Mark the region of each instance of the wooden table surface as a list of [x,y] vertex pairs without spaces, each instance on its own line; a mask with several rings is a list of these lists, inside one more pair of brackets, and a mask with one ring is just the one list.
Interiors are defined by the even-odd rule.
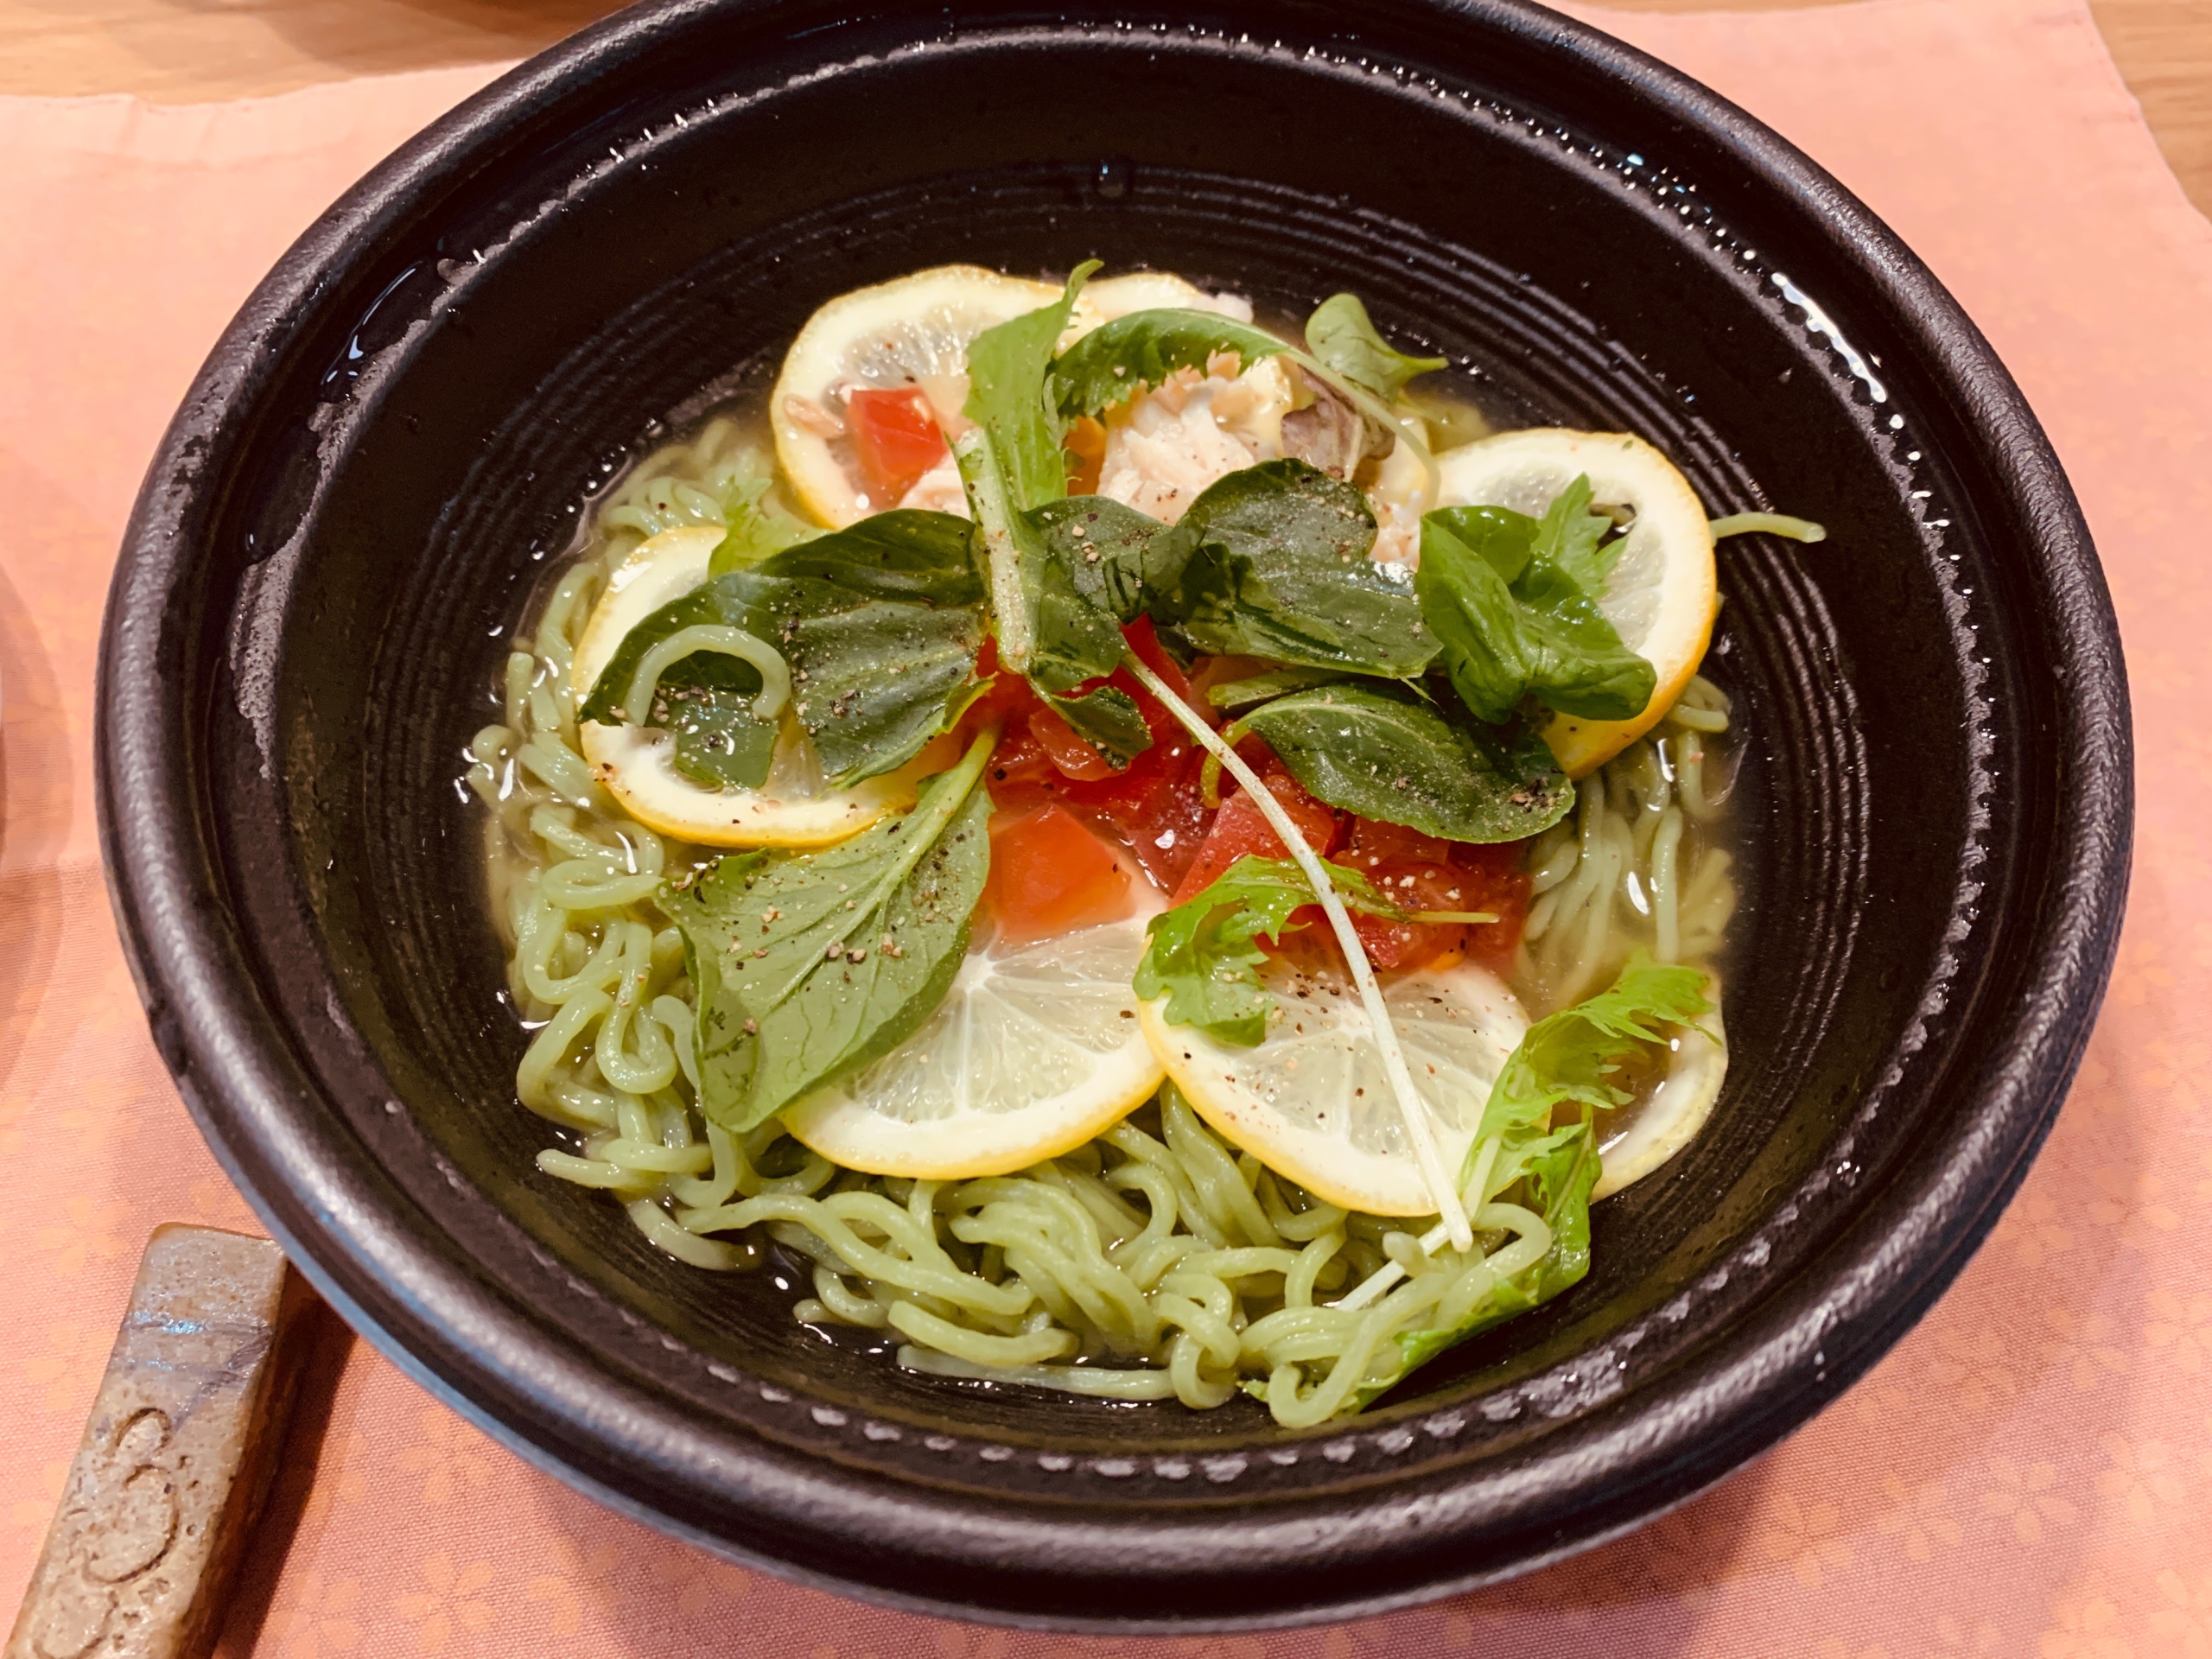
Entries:
[[[193,101],[268,93],[353,75],[493,60],[531,54],[615,7],[603,0],[0,0],[0,93],[76,94],[124,91],[163,101]],[[2091,0],[2118,67],[2143,106],[2168,160],[2198,207],[2212,213],[2212,0]],[[1804,0],[1607,0],[1611,3],[1662,10],[1745,9],[1802,3]]]

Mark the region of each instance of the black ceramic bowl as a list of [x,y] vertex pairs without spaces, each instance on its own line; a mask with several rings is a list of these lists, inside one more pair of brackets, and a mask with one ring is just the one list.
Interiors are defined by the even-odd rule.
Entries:
[[[2128,722],[2113,613],[2074,498],[2009,377],[1925,268],[1821,170],[1716,96],[1596,33],[1512,0],[1144,1],[1096,13],[991,0],[874,18],[821,0],[670,0],[622,15],[514,73],[404,148],[312,227],[257,291],[212,355],[152,465],[114,583],[102,661],[99,778],[106,862],[157,1042],[211,1143],[298,1262],[369,1338],[515,1448],[606,1500],[745,1560],[889,1602],[1082,1628],[1259,1625],[1381,1608],[1508,1575],[1631,1526],[1714,1481],[1808,1418],[1897,1340],[1957,1271],[2020,1178],[2059,1104],[2102,988],[2123,903],[2131,810]],[[1357,1421],[1286,1435],[1255,1408],[1123,1408],[923,1378],[798,1328],[767,1278],[708,1275],[658,1256],[604,1198],[534,1173],[544,1132],[512,1098],[518,1046],[458,772],[517,612],[595,482],[717,395],[761,383],[808,310],[839,290],[949,259],[1044,273],[1091,255],[1233,285],[1293,315],[1340,286],[1363,293],[1386,331],[1471,364],[1496,415],[1643,433],[1674,456],[1717,512],[1772,505],[1828,524],[1821,548],[1736,539],[1722,550],[1724,672],[1743,700],[1757,864],[1726,1013],[1735,1064],[1714,1121],[1675,1165],[1597,1211],[1594,1271],[1573,1293],[1432,1366]]]

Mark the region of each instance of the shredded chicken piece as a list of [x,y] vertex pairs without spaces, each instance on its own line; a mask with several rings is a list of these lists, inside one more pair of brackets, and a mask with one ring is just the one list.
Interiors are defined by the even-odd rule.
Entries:
[[1203,384],[1196,388],[1161,387],[1161,395],[1140,400],[1128,423],[1109,429],[1100,492],[1154,518],[1174,523],[1194,498],[1218,478],[1254,463],[1255,449],[1223,427],[1214,414],[1211,387]]
[[1173,523],[1198,494],[1225,474],[1281,454],[1281,424],[1291,402],[1289,384],[1278,364],[1270,361],[1236,378],[1185,371],[1130,402],[1125,416],[1110,421],[1101,476],[1100,492],[1154,518]]
[[964,489],[951,451],[948,448],[944,456],[928,472],[925,473],[896,504],[899,508],[926,510],[969,517],[969,508]]
[[826,439],[833,439],[846,435],[846,425],[842,419],[812,399],[796,394],[789,394],[785,400],[784,409],[786,418],[803,429]]
[[1420,561],[1420,512],[1413,504],[1370,498],[1377,520],[1377,537],[1369,556],[1382,563],[1417,569]]

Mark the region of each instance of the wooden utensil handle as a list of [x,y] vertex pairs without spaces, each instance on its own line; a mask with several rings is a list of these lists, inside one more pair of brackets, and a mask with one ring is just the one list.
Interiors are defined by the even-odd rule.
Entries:
[[208,1229],[165,1224],[150,1236],[108,1365],[3,1659],[203,1659],[217,1638],[245,1539],[267,1492],[297,1380],[296,1316],[310,1294],[273,1243]]

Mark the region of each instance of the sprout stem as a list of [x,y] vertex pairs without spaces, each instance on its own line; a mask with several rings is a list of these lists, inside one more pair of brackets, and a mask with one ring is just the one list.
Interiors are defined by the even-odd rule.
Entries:
[[1251,798],[1311,885],[1344,955],[1375,1035],[1376,1045],[1429,1198],[1436,1201],[1444,1228],[1456,1249],[1472,1249],[1473,1231],[1458,1190],[1446,1168],[1425,1109],[1418,1096],[1368,957],[1325,866],[1279,803],[1246,762],[1131,650],[1124,653],[1124,665],[1236,779]]
[[977,425],[964,434],[951,446],[973,516],[982,535],[999,660],[1012,672],[1027,674],[1037,645],[1021,589],[1014,505],[986,429]]

